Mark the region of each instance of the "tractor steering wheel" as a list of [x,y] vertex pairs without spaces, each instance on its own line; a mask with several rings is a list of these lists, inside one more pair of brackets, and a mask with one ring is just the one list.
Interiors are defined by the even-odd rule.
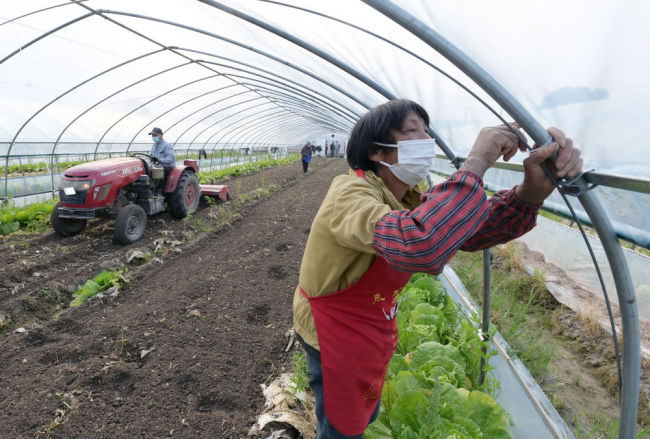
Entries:
[[145,160],[141,159],[143,163],[145,170],[146,175],[151,175],[151,168],[153,168],[154,164],[159,162],[153,160],[153,157],[148,154],[144,153],[137,152],[131,154],[132,157],[141,156],[145,157],[149,160]]
[[154,158],[150,155],[145,153],[135,152],[137,153],[132,153],[131,156],[143,156],[147,158],[152,162],[154,162]]

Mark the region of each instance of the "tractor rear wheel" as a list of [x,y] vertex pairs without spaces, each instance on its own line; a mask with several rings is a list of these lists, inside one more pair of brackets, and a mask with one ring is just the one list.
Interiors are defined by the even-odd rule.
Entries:
[[147,221],[147,216],[143,208],[136,204],[128,204],[119,210],[115,221],[114,232],[114,237],[117,242],[124,244],[131,244],[141,239],[145,232]]
[[62,236],[67,237],[73,236],[81,232],[84,228],[86,224],[86,219],[65,218],[59,217],[59,211],[60,201],[54,207],[51,213],[50,219],[52,227],[56,233]]
[[198,179],[193,172],[185,171],[180,176],[176,189],[173,193],[169,194],[167,199],[171,214],[177,218],[183,218],[197,209],[199,203],[200,193],[200,187]]

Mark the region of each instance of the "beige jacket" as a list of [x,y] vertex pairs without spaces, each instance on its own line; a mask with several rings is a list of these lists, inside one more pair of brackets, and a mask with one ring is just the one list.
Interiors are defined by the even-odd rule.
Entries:
[[[378,221],[392,210],[413,209],[420,204],[420,193],[415,188],[408,191],[400,204],[378,176],[371,171],[365,171],[365,179],[357,176],[355,171],[351,170],[347,175],[340,175],[334,179],[324,200],[313,222],[303,257],[300,271],[299,284],[310,297],[323,296],[339,291],[360,279],[374,261],[373,232]],[[294,327],[307,344],[319,350],[319,345],[313,316],[309,302],[301,293],[297,287],[293,299]]]

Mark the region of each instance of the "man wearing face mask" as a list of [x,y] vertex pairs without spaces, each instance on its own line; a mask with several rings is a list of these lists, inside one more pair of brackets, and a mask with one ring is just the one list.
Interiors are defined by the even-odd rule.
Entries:
[[482,129],[466,161],[446,182],[421,194],[416,185],[426,178],[435,156],[435,142],[428,134],[429,116],[421,106],[409,100],[395,100],[376,107],[360,118],[353,129],[347,145],[347,156],[351,169],[349,173],[335,178],[312,224],[301,266],[299,284],[295,291],[293,305],[295,330],[307,353],[311,386],[316,396],[317,438],[362,438],[367,425],[377,417],[387,365],[397,346],[396,316],[399,292],[414,272],[440,273],[458,249],[474,251],[516,239],[534,227],[539,206],[555,188],[540,164],[557,152],[557,160],[548,167],[559,177],[574,176],[581,171],[582,161],[571,140],[554,127],[548,130],[556,141],[539,149],[524,160],[525,175],[522,183],[510,190],[498,192],[488,200],[482,185],[482,176],[501,156],[507,161],[519,150],[526,148],[505,125]]
[[164,177],[158,184],[156,190],[156,195],[163,195],[164,185],[168,176],[174,168],[176,162],[176,158],[174,150],[171,144],[163,139],[163,133],[161,129],[155,126],[149,134],[152,136],[153,143],[150,155],[154,163],[163,166],[164,170]]

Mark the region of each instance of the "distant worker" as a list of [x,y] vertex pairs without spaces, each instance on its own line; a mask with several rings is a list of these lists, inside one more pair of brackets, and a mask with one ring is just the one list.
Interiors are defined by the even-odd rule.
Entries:
[[149,134],[151,135],[154,143],[151,150],[150,155],[154,163],[161,165],[164,169],[164,177],[158,184],[156,188],[156,195],[164,195],[164,185],[176,162],[176,156],[172,145],[163,139],[163,133],[161,129],[155,126]]
[[341,157],[340,153],[341,149],[341,146],[337,140],[336,142],[336,157],[339,158]]
[[312,157],[312,148],[310,143],[309,142],[304,145],[301,151],[301,159],[303,168],[303,172],[306,173],[308,169],[308,167]]
[[204,148],[200,148],[198,156],[200,160],[202,158],[207,159],[207,153],[205,149]]
[[330,145],[330,158],[334,158],[335,146],[335,144],[333,140],[332,143]]

